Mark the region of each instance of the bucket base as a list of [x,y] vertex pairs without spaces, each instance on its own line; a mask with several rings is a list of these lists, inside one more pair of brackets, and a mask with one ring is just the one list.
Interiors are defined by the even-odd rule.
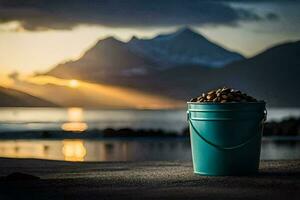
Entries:
[[200,172],[194,171],[194,174],[200,176],[247,176],[256,175],[259,173],[257,172],[243,173],[227,174],[215,174],[203,172]]

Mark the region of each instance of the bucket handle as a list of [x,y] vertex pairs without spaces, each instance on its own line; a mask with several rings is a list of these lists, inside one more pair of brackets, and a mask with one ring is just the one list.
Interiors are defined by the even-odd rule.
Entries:
[[[206,138],[199,133],[195,127],[190,116],[190,114],[188,110],[187,112],[187,118],[190,124],[193,129],[201,139],[212,146],[213,146],[218,149],[225,150],[231,150],[239,148],[246,145],[247,144],[254,138],[256,137],[256,133],[245,141],[237,145],[232,146],[228,147],[224,147],[220,145],[215,144],[206,139]],[[264,112],[264,116],[261,122],[262,124],[265,120],[266,122],[267,115],[267,111],[265,108]]]

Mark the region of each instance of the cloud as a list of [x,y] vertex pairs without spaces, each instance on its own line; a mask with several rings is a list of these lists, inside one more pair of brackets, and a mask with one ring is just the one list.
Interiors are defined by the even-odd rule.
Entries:
[[277,15],[273,13],[267,13],[266,16],[267,19],[271,21],[275,21],[279,19],[278,15]]
[[54,29],[70,29],[78,25],[84,24],[95,25],[101,25],[113,27],[148,27],[167,26],[190,25],[235,25],[240,21],[254,21],[266,19],[275,19],[277,15],[273,14],[267,17],[261,16],[250,10],[231,7],[228,3],[213,1],[187,0],[171,0],[155,1],[129,0],[125,1],[119,0],[31,0],[0,0],[0,23],[15,21],[19,21],[23,28],[29,30]]

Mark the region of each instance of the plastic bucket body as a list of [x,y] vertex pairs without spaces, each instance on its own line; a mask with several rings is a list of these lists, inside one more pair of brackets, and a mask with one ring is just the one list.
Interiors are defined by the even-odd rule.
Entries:
[[247,175],[254,174],[258,172],[260,157],[260,152],[263,124],[266,117],[265,102],[237,103],[200,103],[188,102],[188,110],[187,112],[190,130],[190,134],[192,154],[194,173],[204,175]]

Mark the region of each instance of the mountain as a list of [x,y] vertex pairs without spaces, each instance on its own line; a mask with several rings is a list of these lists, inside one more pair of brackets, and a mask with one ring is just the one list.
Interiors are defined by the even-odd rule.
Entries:
[[47,73],[49,75],[66,78],[91,79],[105,80],[113,77],[117,78],[120,77],[145,74],[152,70],[155,65],[152,61],[145,58],[132,52],[123,42],[119,41],[112,37],[110,37],[103,40],[101,40],[85,53],[79,60],[67,62],[59,65]]
[[221,67],[231,62],[241,60],[245,58],[237,53],[229,51],[214,43],[210,41],[203,36],[197,33],[189,28],[183,28],[172,34],[159,35],[152,39],[138,39],[134,37],[128,42],[127,46],[131,49],[136,53],[163,65],[164,66],[190,65],[194,65],[198,64],[213,67]]
[[295,42],[290,42],[283,44],[277,45],[249,59],[231,64],[221,70],[220,74],[227,78],[226,82],[242,89],[247,90],[260,97],[268,100],[271,105],[280,106],[300,106],[299,98],[300,100],[300,56],[300,41]]
[[64,78],[73,78],[93,80],[98,81],[98,80],[107,81],[123,79],[127,77],[149,74],[172,67],[180,65],[200,64],[206,67],[219,67],[231,62],[244,59],[241,55],[227,50],[211,42],[201,35],[188,28],[183,28],[174,33],[156,36],[155,38],[146,40],[134,38],[127,43],[122,42],[112,37],[107,38],[99,41],[78,60],[60,64],[52,69],[46,74]]
[[18,91],[13,89],[5,88],[0,86],[0,107],[46,107],[52,107],[57,106],[54,104],[39,98],[33,96],[23,92]]

